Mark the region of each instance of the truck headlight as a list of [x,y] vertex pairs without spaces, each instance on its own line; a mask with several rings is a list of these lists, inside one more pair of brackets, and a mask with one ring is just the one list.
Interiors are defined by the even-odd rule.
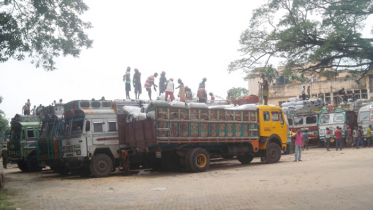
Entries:
[[81,150],[76,150],[76,154],[79,155],[81,155]]

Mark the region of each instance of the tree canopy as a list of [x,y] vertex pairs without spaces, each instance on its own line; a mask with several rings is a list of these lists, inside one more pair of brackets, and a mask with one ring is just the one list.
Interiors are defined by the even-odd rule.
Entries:
[[236,88],[234,87],[230,89],[229,90],[231,98],[232,101],[236,99],[237,97],[247,95],[249,94],[249,91],[247,89],[240,87]]
[[258,67],[266,67],[272,58],[280,58],[285,66],[291,70],[310,74],[315,73],[320,73],[327,70],[336,70],[339,68],[349,69],[361,73],[357,81],[373,67],[373,38],[364,38],[361,33],[365,25],[365,21],[373,12],[373,1],[365,0],[268,0],[267,3],[254,10],[249,27],[241,35],[240,40],[241,48],[239,49],[245,57],[230,63],[228,70],[233,71],[239,69],[249,72]]
[[26,55],[31,58],[36,67],[42,66],[46,71],[51,71],[56,69],[54,60],[62,54],[63,56],[70,55],[74,57],[79,57],[82,47],[91,48],[93,41],[88,38],[84,30],[92,27],[90,22],[85,22],[80,19],[81,15],[90,8],[81,0],[0,0],[0,62],[5,62],[12,58],[19,60],[25,59]]
[[270,84],[273,83],[278,75],[278,73],[275,68],[274,69],[271,65],[267,67],[262,67],[256,68],[249,72],[246,78],[247,79],[253,78],[257,78],[260,75],[262,75],[267,78],[267,79]]

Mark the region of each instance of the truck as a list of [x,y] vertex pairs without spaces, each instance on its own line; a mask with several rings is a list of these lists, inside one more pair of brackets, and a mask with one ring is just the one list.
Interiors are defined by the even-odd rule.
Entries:
[[[195,172],[203,172],[209,168],[211,157],[227,155],[234,155],[243,164],[248,164],[256,157],[260,157],[263,162],[274,163],[280,161],[282,150],[286,150],[288,126],[285,120],[281,107],[250,104],[237,107],[212,106],[210,107],[193,104],[185,104],[185,107],[174,107],[166,103],[151,103],[148,107],[146,113],[149,118],[139,121],[128,121],[128,115],[122,111],[120,104],[107,101],[96,102],[92,101],[73,101],[65,104],[65,134],[62,141],[62,147],[63,159],[67,162],[67,166],[70,170],[77,169],[84,175],[92,174],[96,177],[104,177],[108,176],[119,167],[123,167],[123,152],[128,155],[127,163],[132,166],[147,165],[153,168],[161,167],[166,170],[183,168]],[[149,111],[149,106],[153,107],[153,111]]]
[[358,120],[358,125],[362,127],[363,129],[363,135],[366,136],[367,132],[367,127],[368,129],[369,125],[373,125],[373,105],[371,104],[367,105],[366,105],[360,108],[358,112],[358,117],[357,122]]
[[65,164],[62,160],[61,151],[61,142],[64,129],[64,119],[63,121],[64,105],[62,104],[56,104],[53,106],[49,106],[43,107],[41,115],[42,121],[40,132],[36,141],[36,151],[38,159],[41,165],[45,165],[49,167],[56,172],[62,175],[67,175],[69,172]]
[[26,171],[34,172],[42,170],[42,168],[39,164],[36,152],[36,139],[40,125],[40,120],[39,116],[22,115],[16,114],[14,118],[11,119],[11,139],[7,144],[9,155],[9,161],[17,163],[19,169],[23,172],[28,172]]
[[289,124],[289,130],[295,133],[297,129],[301,129],[301,133],[307,132],[308,136],[310,142],[312,142],[320,147],[322,145],[321,144],[318,133],[318,119],[319,115],[317,111],[314,111],[310,109],[311,110],[303,111],[304,112],[296,111],[289,111],[287,115],[287,119]]
[[[324,142],[326,141],[325,136],[325,132],[327,127],[328,128],[333,132],[333,135],[337,127],[340,127],[342,131],[347,128],[348,125],[351,129],[354,129],[357,125],[357,117],[355,112],[354,112],[352,107],[348,106],[341,107],[335,106],[330,106],[332,107],[327,107],[319,112],[320,116],[319,115],[318,128],[319,139]],[[342,138],[346,138],[345,134],[346,133],[342,132]],[[335,138],[331,138],[331,143],[333,143]]]

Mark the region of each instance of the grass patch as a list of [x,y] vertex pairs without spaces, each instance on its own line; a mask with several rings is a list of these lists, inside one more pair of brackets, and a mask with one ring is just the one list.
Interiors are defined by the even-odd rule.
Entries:
[[8,196],[4,195],[4,193],[1,189],[0,191],[0,209],[3,210],[11,209],[8,207],[12,205],[12,203],[8,202],[7,203]]

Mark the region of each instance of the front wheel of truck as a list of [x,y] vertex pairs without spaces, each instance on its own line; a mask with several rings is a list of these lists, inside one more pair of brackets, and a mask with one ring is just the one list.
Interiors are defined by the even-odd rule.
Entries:
[[36,155],[33,155],[29,157],[27,161],[27,165],[30,172],[37,172],[42,170],[42,167],[39,165],[38,160]]
[[188,165],[191,170],[191,171],[198,172],[202,172],[206,171],[209,167],[210,161],[210,156],[208,152],[204,149],[200,148],[196,148],[192,150],[189,156],[189,161]]
[[90,172],[96,177],[105,177],[109,176],[113,168],[113,163],[111,159],[108,155],[104,154],[99,154],[95,156],[94,156],[93,160],[90,163]]
[[267,148],[267,152],[266,159],[267,163],[275,163],[279,161],[281,157],[281,149],[279,145],[273,142],[270,142]]
[[27,165],[25,161],[21,160],[23,161],[19,161],[17,164],[19,169],[23,172],[28,172],[29,170]]

